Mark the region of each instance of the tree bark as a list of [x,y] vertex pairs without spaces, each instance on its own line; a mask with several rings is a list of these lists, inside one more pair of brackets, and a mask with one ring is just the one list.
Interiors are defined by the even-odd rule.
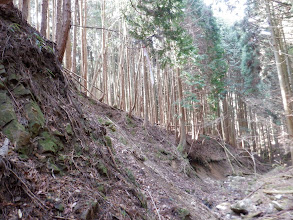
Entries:
[[[63,5],[63,21],[62,30],[60,34],[58,34],[59,36],[57,44],[58,54],[58,59],[61,63],[62,62],[64,55],[68,38],[69,30],[70,32],[71,20],[71,0],[64,0]],[[57,33],[59,33],[58,31]]]
[[[288,85],[289,79],[285,77],[288,76],[287,68],[286,65],[286,61],[284,57],[284,55],[282,55],[281,47],[278,43],[275,32],[277,27],[275,27],[275,25],[271,15],[271,11],[270,7],[269,0],[266,0],[266,10],[269,23],[270,27],[270,29],[273,45],[274,54],[275,58],[280,86],[283,105],[285,112],[286,116],[286,120],[288,131],[289,137],[292,141],[293,137],[293,112],[291,106],[290,101],[292,98],[292,93],[291,89]],[[291,146],[291,153],[292,165],[293,163],[293,146]]]
[[42,7],[42,13],[41,28],[40,33],[45,37],[46,37],[47,23],[48,15],[47,17],[48,13],[47,14],[48,10],[48,0],[43,0]]
[[144,121],[143,125],[144,127],[148,127],[149,123],[149,117],[148,119],[149,109],[149,96],[148,79],[147,68],[146,57],[146,53],[147,52],[143,51],[147,49],[145,48],[142,49],[143,57],[143,68],[144,78],[143,76],[144,82]]
[[23,19],[28,20],[29,10],[29,8],[30,0],[21,0],[23,1],[22,6],[22,13]]
[[181,78],[180,73],[180,69],[181,68],[177,67],[176,72],[177,72],[178,90],[179,99],[180,107],[180,134],[179,149],[185,149],[186,145],[187,145],[186,138],[186,125],[185,114],[185,110],[183,106],[183,91]]

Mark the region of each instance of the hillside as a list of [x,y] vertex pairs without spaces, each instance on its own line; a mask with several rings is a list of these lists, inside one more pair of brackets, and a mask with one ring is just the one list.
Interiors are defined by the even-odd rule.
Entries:
[[[153,124],[144,128],[142,119],[129,115],[124,111],[114,108],[88,97],[79,91],[69,75],[63,73],[62,68],[55,55],[55,44],[45,39],[23,19],[17,9],[0,6],[0,144],[1,148],[0,165],[0,219],[196,219],[241,219],[241,214],[252,214],[251,218],[290,219],[293,214],[291,205],[292,197],[292,168],[279,168],[261,177],[270,167],[260,162],[256,157],[254,161],[246,151],[240,151],[212,136],[201,136],[196,142],[187,137],[188,146],[182,155],[177,149],[177,142],[173,133]],[[232,212],[230,206],[245,198],[256,207],[245,207],[246,211]],[[10,140],[8,153],[4,151],[8,139]],[[266,196],[278,194],[282,197]],[[258,174],[254,174],[254,167]]]

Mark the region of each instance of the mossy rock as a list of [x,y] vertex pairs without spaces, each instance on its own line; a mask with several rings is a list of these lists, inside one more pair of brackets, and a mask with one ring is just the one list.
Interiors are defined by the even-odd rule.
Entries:
[[103,176],[107,176],[108,178],[108,171],[104,163],[100,160],[99,160],[96,169],[97,167],[98,172]]
[[31,94],[30,90],[26,89],[23,84],[20,84],[20,85],[16,87],[13,91],[13,94],[17,97],[19,97],[31,95]]
[[3,89],[5,89],[6,88],[4,83],[0,80],[0,90]]
[[54,174],[58,174],[62,172],[62,169],[61,169],[55,164],[51,161],[48,161],[47,163],[47,167],[50,171],[51,169]]
[[8,81],[15,83],[19,81],[20,81],[21,78],[19,74],[16,73],[14,68],[9,68],[7,72],[8,74]]
[[56,143],[55,144],[52,140],[48,139],[44,139],[46,140],[40,140],[39,142],[39,146],[41,150],[41,153],[50,153],[54,154],[58,151],[58,147]]
[[47,132],[44,132],[40,135],[44,138],[40,140],[39,141],[39,146],[41,153],[50,153],[54,154],[63,149],[64,149],[64,146],[60,139],[54,136]]
[[0,74],[2,74],[6,73],[6,71],[4,65],[0,63]]
[[24,146],[28,144],[30,140],[31,135],[26,131],[24,126],[19,123],[18,122],[17,120],[13,120],[7,125],[3,128],[3,133],[9,138],[12,143],[16,143],[17,147]]
[[14,120],[17,120],[13,105],[12,104],[8,102],[8,103],[1,104],[0,113],[0,128],[3,127],[10,122]]
[[116,132],[116,128],[114,124],[113,123],[110,127],[109,125],[109,129],[113,132]]
[[105,126],[109,126],[113,124],[112,123],[111,121],[107,121],[103,124],[105,124]]
[[179,208],[177,211],[178,214],[180,219],[185,220],[190,220],[191,218],[190,212],[186,209],[182,208]]
[[29,124],[29,131],[32,132],[33,135],[37,135],[39,133],[40,129],[44,127],[45,121],[44,115],[43,114],[37,103],[32,101],[32,102],[27,103],[24,108]]
[[71,136],[73,135],[73,131],[71,126],[68,122],[68,125],[67,123],[65,129],[67,134]]
[[7,92],[2,90],[1,92],[0,90],[0,104],[7,103],[7,102],[11,103],[11,101],[7,94]]

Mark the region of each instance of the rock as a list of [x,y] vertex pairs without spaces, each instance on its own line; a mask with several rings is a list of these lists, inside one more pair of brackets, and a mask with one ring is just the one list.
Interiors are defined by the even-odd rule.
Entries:
[[56,203],[54,206],[54,208],[61,212],[65,211],[64,210],[64,205],[61,203]]
[[279,200],[282,199],[283,196],[281,194],[277,194],[276,196],[275,194],[275,198]]
[[27,103],[24,108],[28,120],[30,133],[31,131],[33,135],[37,135],[39,133],[40,129],[44,127],[45,121],[44,115],[43,114],[37,103],[32,101],[32,102]]
[[0,91],[0,104],[7,103],[7,102],[11,102],[9,97],[7,95],[6,91]]
[[14,83],[18,83],[16,82],[20,81],[20,75],[15,73],[15,72],[14,68],[9,68],[7,72],[8,74],[8,81]]
[[239,201],[236,203],[230,206],[230,209],[235,213],[239,215],[243,214],[246,215],[249,213],[249,207],[250,209],[249,205],[250,205],[252,201],[248,199],[247,200],[243,200]]
[[1,104],[0,115],[0,128],[5,126],[6,125],[10,122],[14,120],[16,120],[16,116],[13,105],[9,102],[3,104]]
[[16,97],[20,97],[24,96],[31,95],[31,94],[30,90],[26,89],[21,83],[20,85],[16,87],[13,91],[13,93]]
[[21,146],[24,146],[28,144],[30,140],[31,135],[25,130],[24,126],[17,122],[17,120],[12,120],[8,125],[3,128],[3,133],[9,138],[12,143],[15,143],[17,148]]
[[41,153],[50,153],[54,154],[63,149],[64,147],[64,146],[60,140],[56,137],[52,135],[47,132],[44,132],[40,135],[44,138],[40,140],[39,141],[39,146]]
[[272,201],[273,206],[279,211],[285,210],[284,209],[284,208],[281,204],[276,201]]
[[0,75],[6,73],[6,72],[5,68],[3,64],[0,64]]
[[0,78],[0,90],[3,89],[7,88],[5,86],[5,85],[1,80]]
[[225,202],[223,203],[222,203],[216,206],[217,209],[225,211],[226,210],[230,208],[231,204],[229,202]]
[[39,146],[41,150],[41,153],[50,153],[55,154],[57,151],[57,146],[53,141],[49,139],[44,139],[46,140],[40,140],[39,142]]
[[73,131],[71,126],[68,122],[68,124],[66,124],[66,128],[65,129],[67,134],[71,136],[73,135]]

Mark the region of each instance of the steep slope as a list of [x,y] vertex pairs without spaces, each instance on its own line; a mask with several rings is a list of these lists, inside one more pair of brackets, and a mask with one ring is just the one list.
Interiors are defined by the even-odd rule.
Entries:
[[[123,219],[125,215],[137,219],[151,218],[154,214],[148,211],[146,200],[137,187],[129,181],[126,173],[117,169],[104,139],[106,132],[105,127],[96,121],[90,121],[85,115],[81,107],[80,98],[72,84],[63,74],[54,53],[55,45],[45,39],[34,29],[25,22],[18,10],[10,7],[0,6],[0,107],[0,144],[1,148],[0,165],[0,219],[7,219],[21,218],[28,219],[58,219],[62,218],[75,219]],[[10,142],[8,154],[3,150],[9,138]],[[128,206],[135,212],[128,214]]]

